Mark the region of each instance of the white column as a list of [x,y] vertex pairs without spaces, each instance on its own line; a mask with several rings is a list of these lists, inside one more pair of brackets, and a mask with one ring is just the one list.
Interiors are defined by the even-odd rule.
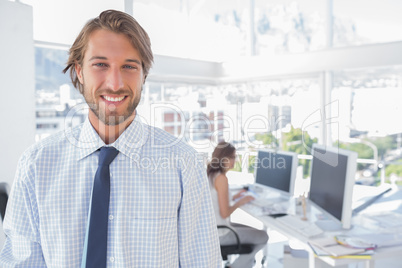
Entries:
[[326,7],[326,46],[327,48],[331,48],[333,45],[333,0],[327,0]]
[[[319,142],[331,147],[332,143],[331,122],[326,119],[331,118],[331,93],[333,85],[333,74],[331,70],[325,70],[321,77],[321,102],[322,120],[321,139]],[[327,0],[326,5],[326,48],[331,48],[333,45],[333,0]]]
[[326,71],[325,74],[325,86],[324,88],[325,92],[323,97],[324,99],[326,121],[326,123],[325,130],[326,128],[326,137],[324,141],[324,143],[328,146],[332,146],[332,124],[331,120],[332,116],[331,93],[333,85],[333,73],[330,71]]
[[124,12],[132,16],[133,16],[133,4],[134,0],[124,0]]
[[320,98],[320,114],[321,118],[320,127],[320,134],[318,142],[320,144],[326,144],[326,139],[327,131],[326,124],[327,126],[326,117],[327,119],[326,113],[326,109],[325,105],[326,101],[326,89],[325,76],[326,78],[325,72],[321,72],[319,78]]
[[35,141],[35,84],[34,61],[33,24],[33,11],[32,7],[21,3],[8,1],[4,0],[0,0],[0,34],[1,38],[0,47],[0,56],[3,64],[0,64],[0,75],[1,79],[0,90],[4,99],[0,106],[0,120],[1,124],[0,135],[0,147],[3,153],[0,154],[0,161],[1,165],[0,174],[0,181],[9,183],[11,185],[14,179],[18,160],[25,149]]
[[254,21],[255,13],[254,15],[255,7],[255,0],[249,0],[249,24],[247,38],[247,56],[254,56],[256,55],[255,48],[255,38],[256,40],[255,33],[255,25]]

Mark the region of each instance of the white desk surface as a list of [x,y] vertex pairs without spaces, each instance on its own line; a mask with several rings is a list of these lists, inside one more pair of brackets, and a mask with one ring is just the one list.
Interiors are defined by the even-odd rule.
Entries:
[[[402,244],[388,247],[380,247],[376,249],[374,255],[372,255],[371,259],[339,259],[328,257],[315,257],[311,249],[307,243],[309,238],[282,224],[274,218],[266,215],[262,215],[250,209],[250,204],[240,208],[255,218],[257,218],[262,221],[267,228],[275,230],[281,233],[290,239],[295,239],[305,245],[305,249],[309,252],[309,267],[320,268],[320,261],[316,261],[318,259],[332,266],[337,266],[361,262],[365,262],[367,267],[373,267],[376,259],[393,257],[396,256],[402,252]],[[402,191],[397,189],[393,189],[373,204],[358,214],[352,221],[353,225],[350,230],[343,230],[332,232],[327,232],[321,235],[322,236],[334,234],[333,235],[342,233],[351,235],[377,232],[380,230],[367,229],[367,226],[360,226],[358,219],[363,215],[377,212],[378,211],[391,210],[394,212],[402,214]],[[355,194],[360,194],[362,191],[367,193],[373,190],[372,188],[367,188],[367,186],[361,186],[357,185],[354,190]],[[307,216],[310,221],[314,221],[315,216],[309,214],[317,212],[315,210],[308,207],[308,211]],[[296,215],[302,216],[301,208],[297,206]],[[398,233],[402,236],[402,224],[400,229],[398,229]]]

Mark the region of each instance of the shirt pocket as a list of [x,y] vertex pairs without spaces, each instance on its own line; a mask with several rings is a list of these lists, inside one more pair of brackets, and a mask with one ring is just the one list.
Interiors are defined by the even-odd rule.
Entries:
[[128,224],[127,232],[123,237],[123,243],[119,243],[120,247],[117,252],[122,252],[125,267],[178,267],[178,244],[177,221],[177,217],[171,218],[152,219],[138,218],[132,218]]

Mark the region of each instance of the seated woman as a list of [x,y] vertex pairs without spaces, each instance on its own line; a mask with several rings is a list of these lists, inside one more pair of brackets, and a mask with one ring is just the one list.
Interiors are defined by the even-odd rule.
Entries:
[[[210,181],[211,194],[215,212],[217,224],[230,226],[232,228],[238,233],[241,243],[246,244],[255,244],[254,251],[249,254],[241,254],[231,267],[250,268],[254,265],[254,255],[267,244],[268,237],[267,232],[247,226],[238,224],[230,223],[229,216],[239,207],[253,200],[253,196],[244,195],[247,190],[243,190],[233,196],[232,200],[238,200],[232,205],[230,204],[229,197],[229,192],[228,179],[226,176],[227,171],[234,167],[236,156],[236,149],[230,143],[224,142],[220,142],[213,152],[211,161],[207,167],[207,174]],[[226,230],[221,228],[219,235],[220,235],[220,245],[232,245],[236,243],[235,237]]]

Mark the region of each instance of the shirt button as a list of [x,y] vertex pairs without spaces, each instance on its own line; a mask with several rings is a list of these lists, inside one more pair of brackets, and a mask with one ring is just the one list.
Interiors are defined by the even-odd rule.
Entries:
[[115,260],[115,258],[114,257],[110,257],[110,262],[114,262]]
[[114,218],[114,216],[113,215],[109,215],[109,220],[113,220]]

